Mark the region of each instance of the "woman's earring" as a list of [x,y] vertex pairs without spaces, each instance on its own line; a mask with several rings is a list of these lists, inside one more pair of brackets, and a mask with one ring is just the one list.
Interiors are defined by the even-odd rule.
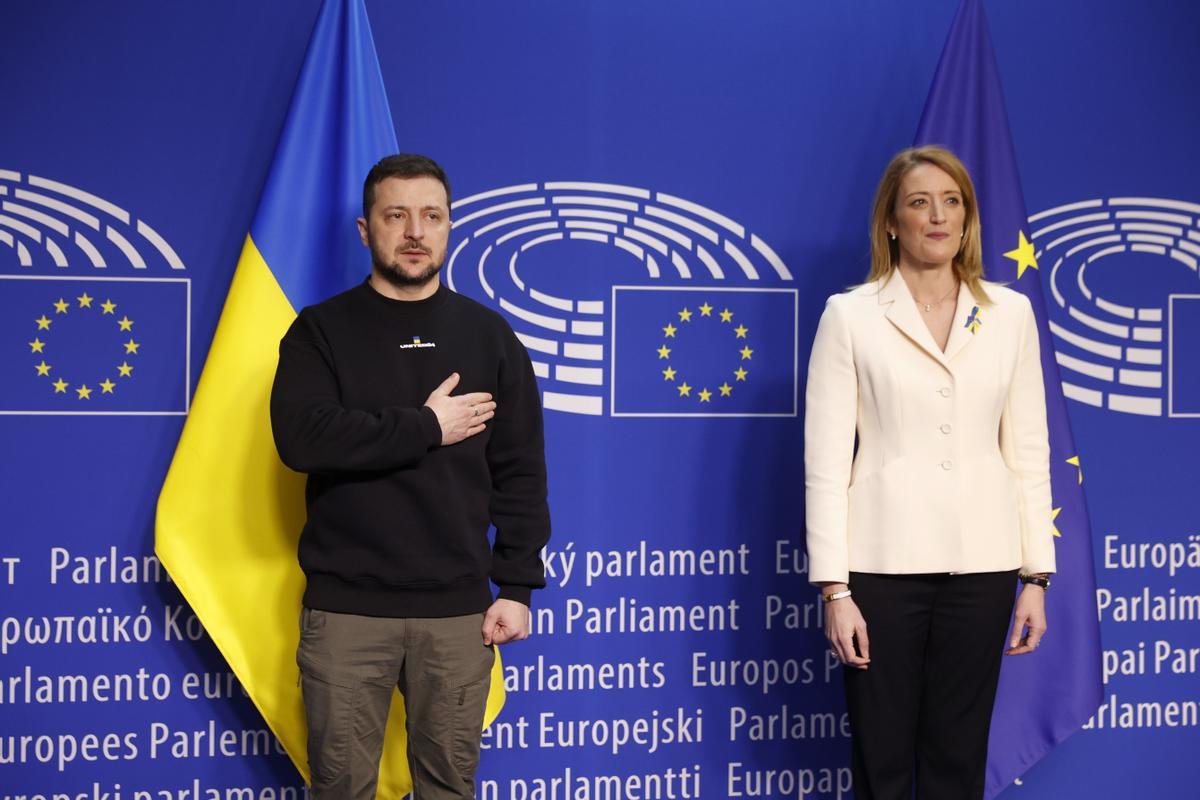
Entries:
[[896,238],[896,234],[892,233],[889,232],[889,236],[892,241],[895,241],[897,237]]

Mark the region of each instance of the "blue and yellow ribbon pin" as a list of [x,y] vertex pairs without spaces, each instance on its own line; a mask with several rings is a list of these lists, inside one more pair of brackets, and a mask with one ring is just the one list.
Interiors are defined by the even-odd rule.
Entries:
[[972,309],[966,321],[965,326],[973,335],[976,334],[982,322],[980,312],[979,306],[975,305]]

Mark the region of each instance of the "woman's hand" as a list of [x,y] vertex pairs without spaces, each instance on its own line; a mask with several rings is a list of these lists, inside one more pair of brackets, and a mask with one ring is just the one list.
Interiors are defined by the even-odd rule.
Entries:
[[[859,669],[867,669],[869,662],[869,644],[866,622],[851,596],[825,603],[825,631],[832,650],[843,664]],[[822,588],[824,595],[847,589],[846,585],[829,585]]]
[[1031,584],[1025,584],[1020,592],[1015,606],[1010,645],[1006,655],[1019,655],[1031,653],[1038,647],[1047,628],[1045,609],[1045,589]]

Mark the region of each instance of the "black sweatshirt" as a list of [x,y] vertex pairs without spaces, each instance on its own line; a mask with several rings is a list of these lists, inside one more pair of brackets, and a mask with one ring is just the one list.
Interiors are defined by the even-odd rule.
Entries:
[[[445,617],[481,612],[493,602],[488,577],[499,586],[499,596],[529,604],[531,589],[545,586],[540,551],[549,536],[542,421],[536,382],[527,353],[506,322],[493,311],[440,285],[433,296],[416,302],[387,299],[366,283],[301,312],[283,339],[271,399],[272,426],[277,450],[286,466],[309,475],[306,490],[307,520],[300,539],[299,560],[308,580],[304,605],[327,611],[389,617]],[[440,447],[441,430],[433,411],[423,405],[430,393],[454,371],[462,377],[451,395],[489,391],[497,403],[496,413],[483,432],[451,446]],[[495,546],[488,547],[489,522],[496,527]]]

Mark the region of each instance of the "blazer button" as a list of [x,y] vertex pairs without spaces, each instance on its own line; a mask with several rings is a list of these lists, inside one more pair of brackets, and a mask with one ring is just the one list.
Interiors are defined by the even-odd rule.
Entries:
[[948,471],[952,469],[953,463],[951,459],[947,459],[940,463],[943,469]]
[[943,397],[950,397],[951,393],[951,389],[948,387],[944,387],[939,390],[939,394]]
[[942,433],[947,435],[951,433],[952,428],[950,424],[942,424],[939,429]]

